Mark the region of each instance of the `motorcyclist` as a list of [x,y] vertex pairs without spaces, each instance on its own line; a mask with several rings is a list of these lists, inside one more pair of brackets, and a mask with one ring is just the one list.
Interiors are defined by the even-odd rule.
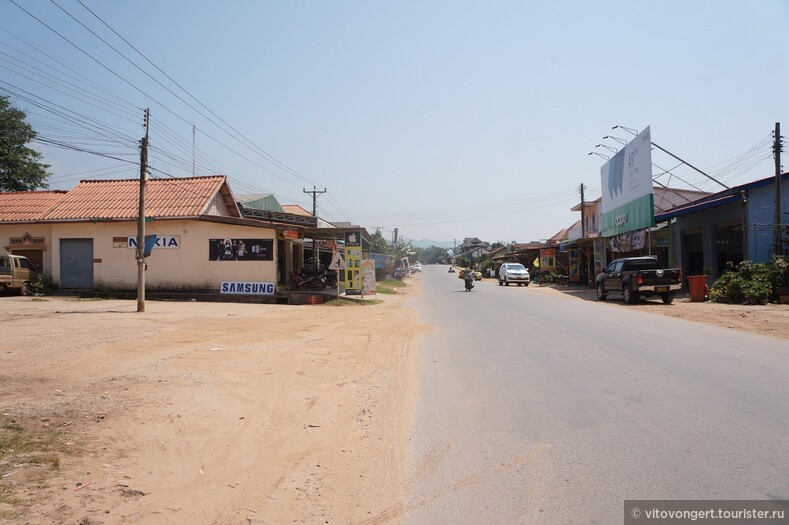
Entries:
[[474,271],[470,265],[465,271],[464,274],[464,279],[466,287],[470,290],[470,289],[474,287],[473,280],[474,282]]

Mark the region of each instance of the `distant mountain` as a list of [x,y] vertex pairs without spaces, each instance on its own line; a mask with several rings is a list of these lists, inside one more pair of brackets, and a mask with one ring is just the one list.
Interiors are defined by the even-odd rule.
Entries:
[[421,239],[419,240],[412,240],[411,243],[412,246],[420,248],[428,248],[434,246],[442,248],[453,248],[453,242],[449,241],[437,241],[426,239]]

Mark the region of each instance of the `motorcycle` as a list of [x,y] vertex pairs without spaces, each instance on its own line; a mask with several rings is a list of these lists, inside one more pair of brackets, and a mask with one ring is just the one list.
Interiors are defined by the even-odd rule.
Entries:
[[465,290],[468,291],[472,291],[470,290],[474,287],[473,280],[474,282],[474,277],[473,273],[470,272],[466,272],[464,276]]
[[322,290],[327,286],[327,281],[326,274],[323,272],[310,275],[306,274],[303,268],[299,268],[294,271],[287,282],[287,286],[288,290],[293,291],[301,289]]

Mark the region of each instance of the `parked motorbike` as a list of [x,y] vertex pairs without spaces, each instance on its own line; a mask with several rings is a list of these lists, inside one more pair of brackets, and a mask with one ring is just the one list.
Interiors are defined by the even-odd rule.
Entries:
[[327,281],[326,274],[323,272],[310,275],[306,274],[303,268],[299,268],[292,273],[287,283],[287,288],[292,291],[301,289],[322,290],[327,286]]

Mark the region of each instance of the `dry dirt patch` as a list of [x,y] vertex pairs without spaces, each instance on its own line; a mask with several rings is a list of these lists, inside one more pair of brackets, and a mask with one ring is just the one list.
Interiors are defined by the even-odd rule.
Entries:
[[398,518],[403,497],[404,428],[409,417],[415,367],[414,342],[420,328],[413,309],[402,307],[416,288],[411,286],[403,295],[378,297],[384,301],[374,306],[296,306],[201,303],[147,302],[145,313],[136,313],[136,301],[89,301],[60,298],[35,301],[17,296],[0,299],[4,338],[0,358],[0,436],[18,436],[24,430],[29,441],[45,440],[58,465],[32,462],[30,455],[12,448],[0,452],[0,523],[50,524],[55,523],[376,523]]
[[[734,329],[776,337],[789,339],[789,304],[748,305],[742,305],[708,302],[691,302],[688,297],[677,297],[671,305],[665,305],[657,298],[642,301],[634,305],[627,305],[617,296],[611,296],[604,304],[615,307],[636,309],[640,311],[680,318],[687,320],[710,324],[729,329]],[[585,300],[597,301],[594,289],[552,285],[543,287],[533,286],[529,287],[544,293],[562,294]]]

